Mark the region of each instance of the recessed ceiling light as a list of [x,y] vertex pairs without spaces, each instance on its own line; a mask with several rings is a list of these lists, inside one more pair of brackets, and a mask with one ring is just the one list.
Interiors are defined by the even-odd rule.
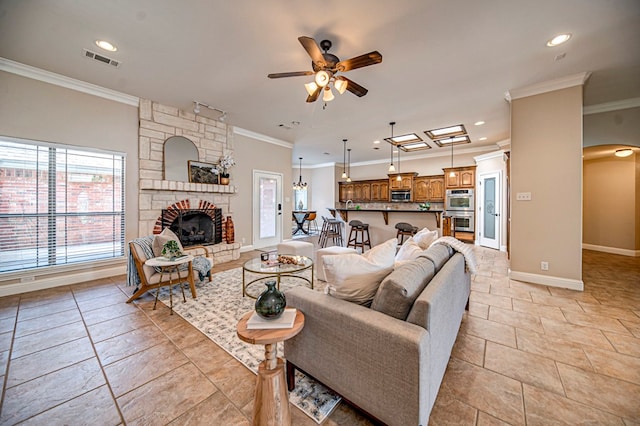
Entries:
[[480,120],[480,121],[475,122],[474,125],[479,126],[483,125],[484,123],[485,125],[485,121]]
[[633,154],[633,151],[634,150],[626,148],[628,149],[619,149],[615,151],[615,156],[620,157],[627,157]]
[[376,140],[372,143],[376,144],[380,144],[380,141],[378,140]]
[[95,43],[97,46],[107,51],[113,52],[117,51],[117,47],[107,41],[101,40],[96,40]]
[[571,34],[567,33],[565,34],[561,34],[557,35],[548,41],[547,41],[546,45],[550,47],[552,47],[557,46],[566,42],[571,38]]
[[480,141],[484,141],[487,140],[487,137],[483,137],[479,138]]

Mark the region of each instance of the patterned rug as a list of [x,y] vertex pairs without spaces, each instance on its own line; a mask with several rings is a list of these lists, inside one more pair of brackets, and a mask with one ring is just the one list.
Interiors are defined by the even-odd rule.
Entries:
[[[264,346],[245,343],[238,338],[236,332],[236,325],[245,313],[254,309],[255,300],[248,297],[242,297],[242,267],[214,274],[212,282],[206,281],[196,284],[198,298],[195,300],[188,297],[185,304],[181,300],[179,287],[174,288],[174,311],[206,335],[222,348],[256,374],[259,364],[264,358]],[[289,396],[290,402],[298,407],[319,424],[330,414],[340,401],[340,397],[315,381],[296,371],[296,386]],[[281,291],[297,285],[306,284],[301,280],[284,277],[281,283]],[[257,282],[249,288],[248,292],[256,296],[267,287]],[[163,287],[158,298],[169,307],[169,287]],[[283,344],[278,342],[277,351],[279,356],[283,358]],[[321,291],[324,283],[316,281],[313,287]]]

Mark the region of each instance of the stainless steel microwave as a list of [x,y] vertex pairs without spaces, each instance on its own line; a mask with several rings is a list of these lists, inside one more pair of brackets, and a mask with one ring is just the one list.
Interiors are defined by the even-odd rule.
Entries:
[[406,189],[402,189],[400,190],[391,190],[391,202],[410,202],[411,200],[411,190]]

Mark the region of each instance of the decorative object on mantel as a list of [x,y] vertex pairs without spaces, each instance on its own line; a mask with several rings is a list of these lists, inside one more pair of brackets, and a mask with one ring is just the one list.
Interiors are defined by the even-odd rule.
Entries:
[[225,224],[225,236],[227,244],[234,243],[235,233],[234,228],[234,224],[231,216],[227,216],[227,218]]
[[295,181],[293,184],[293,189],[296,190],[306,190],[307,188],[307,184],[306,182],[302,182],[301,172],[302,162],[303,157],[299,157],[300,162],[299,171],[299,179],[297,183]]
[[217,168],[220,173],[220,185],[229,185],[229,169],[236,164],[234,159],[229,154],[221,156]]
[[270,280],[264,283],[268,287],[264,292],[260,294],[255,303],[255,312],[262,318],[269,320],[274,320],[280,317],[284,311],[286,306],[286,298],[284,294],[276,288],[276,280]]
[[218,170],[217,165],[209,163],[188,160],[188,164],[189,182],[193,183],[216,184],[218,183]]

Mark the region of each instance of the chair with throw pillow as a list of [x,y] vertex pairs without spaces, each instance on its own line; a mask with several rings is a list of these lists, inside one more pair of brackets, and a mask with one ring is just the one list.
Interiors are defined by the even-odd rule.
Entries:
[[[198,272],[198,277],[201,282],[208,276],[209,281],[212,281],[213,256],[205,246],[191,246],[183,249],[177,236],[166,227],[162,233],[154,236],[147,236],[135,239],[129,242],[129,257],[127,267],[127,285],[136,287],[132,296],[126,301],[129,303],[148,291],[168,284],[173,280],[189,283],[193,299],[197,297],[194,281],[194,272]],[[173,273],[169,274],[162,274],[160,268],[149,266],[144,263],[152,258],[161,256],[164,244],[170,240],[175,240],[183,253],[194,255],[194,260],[180,268],[177,275]]]

